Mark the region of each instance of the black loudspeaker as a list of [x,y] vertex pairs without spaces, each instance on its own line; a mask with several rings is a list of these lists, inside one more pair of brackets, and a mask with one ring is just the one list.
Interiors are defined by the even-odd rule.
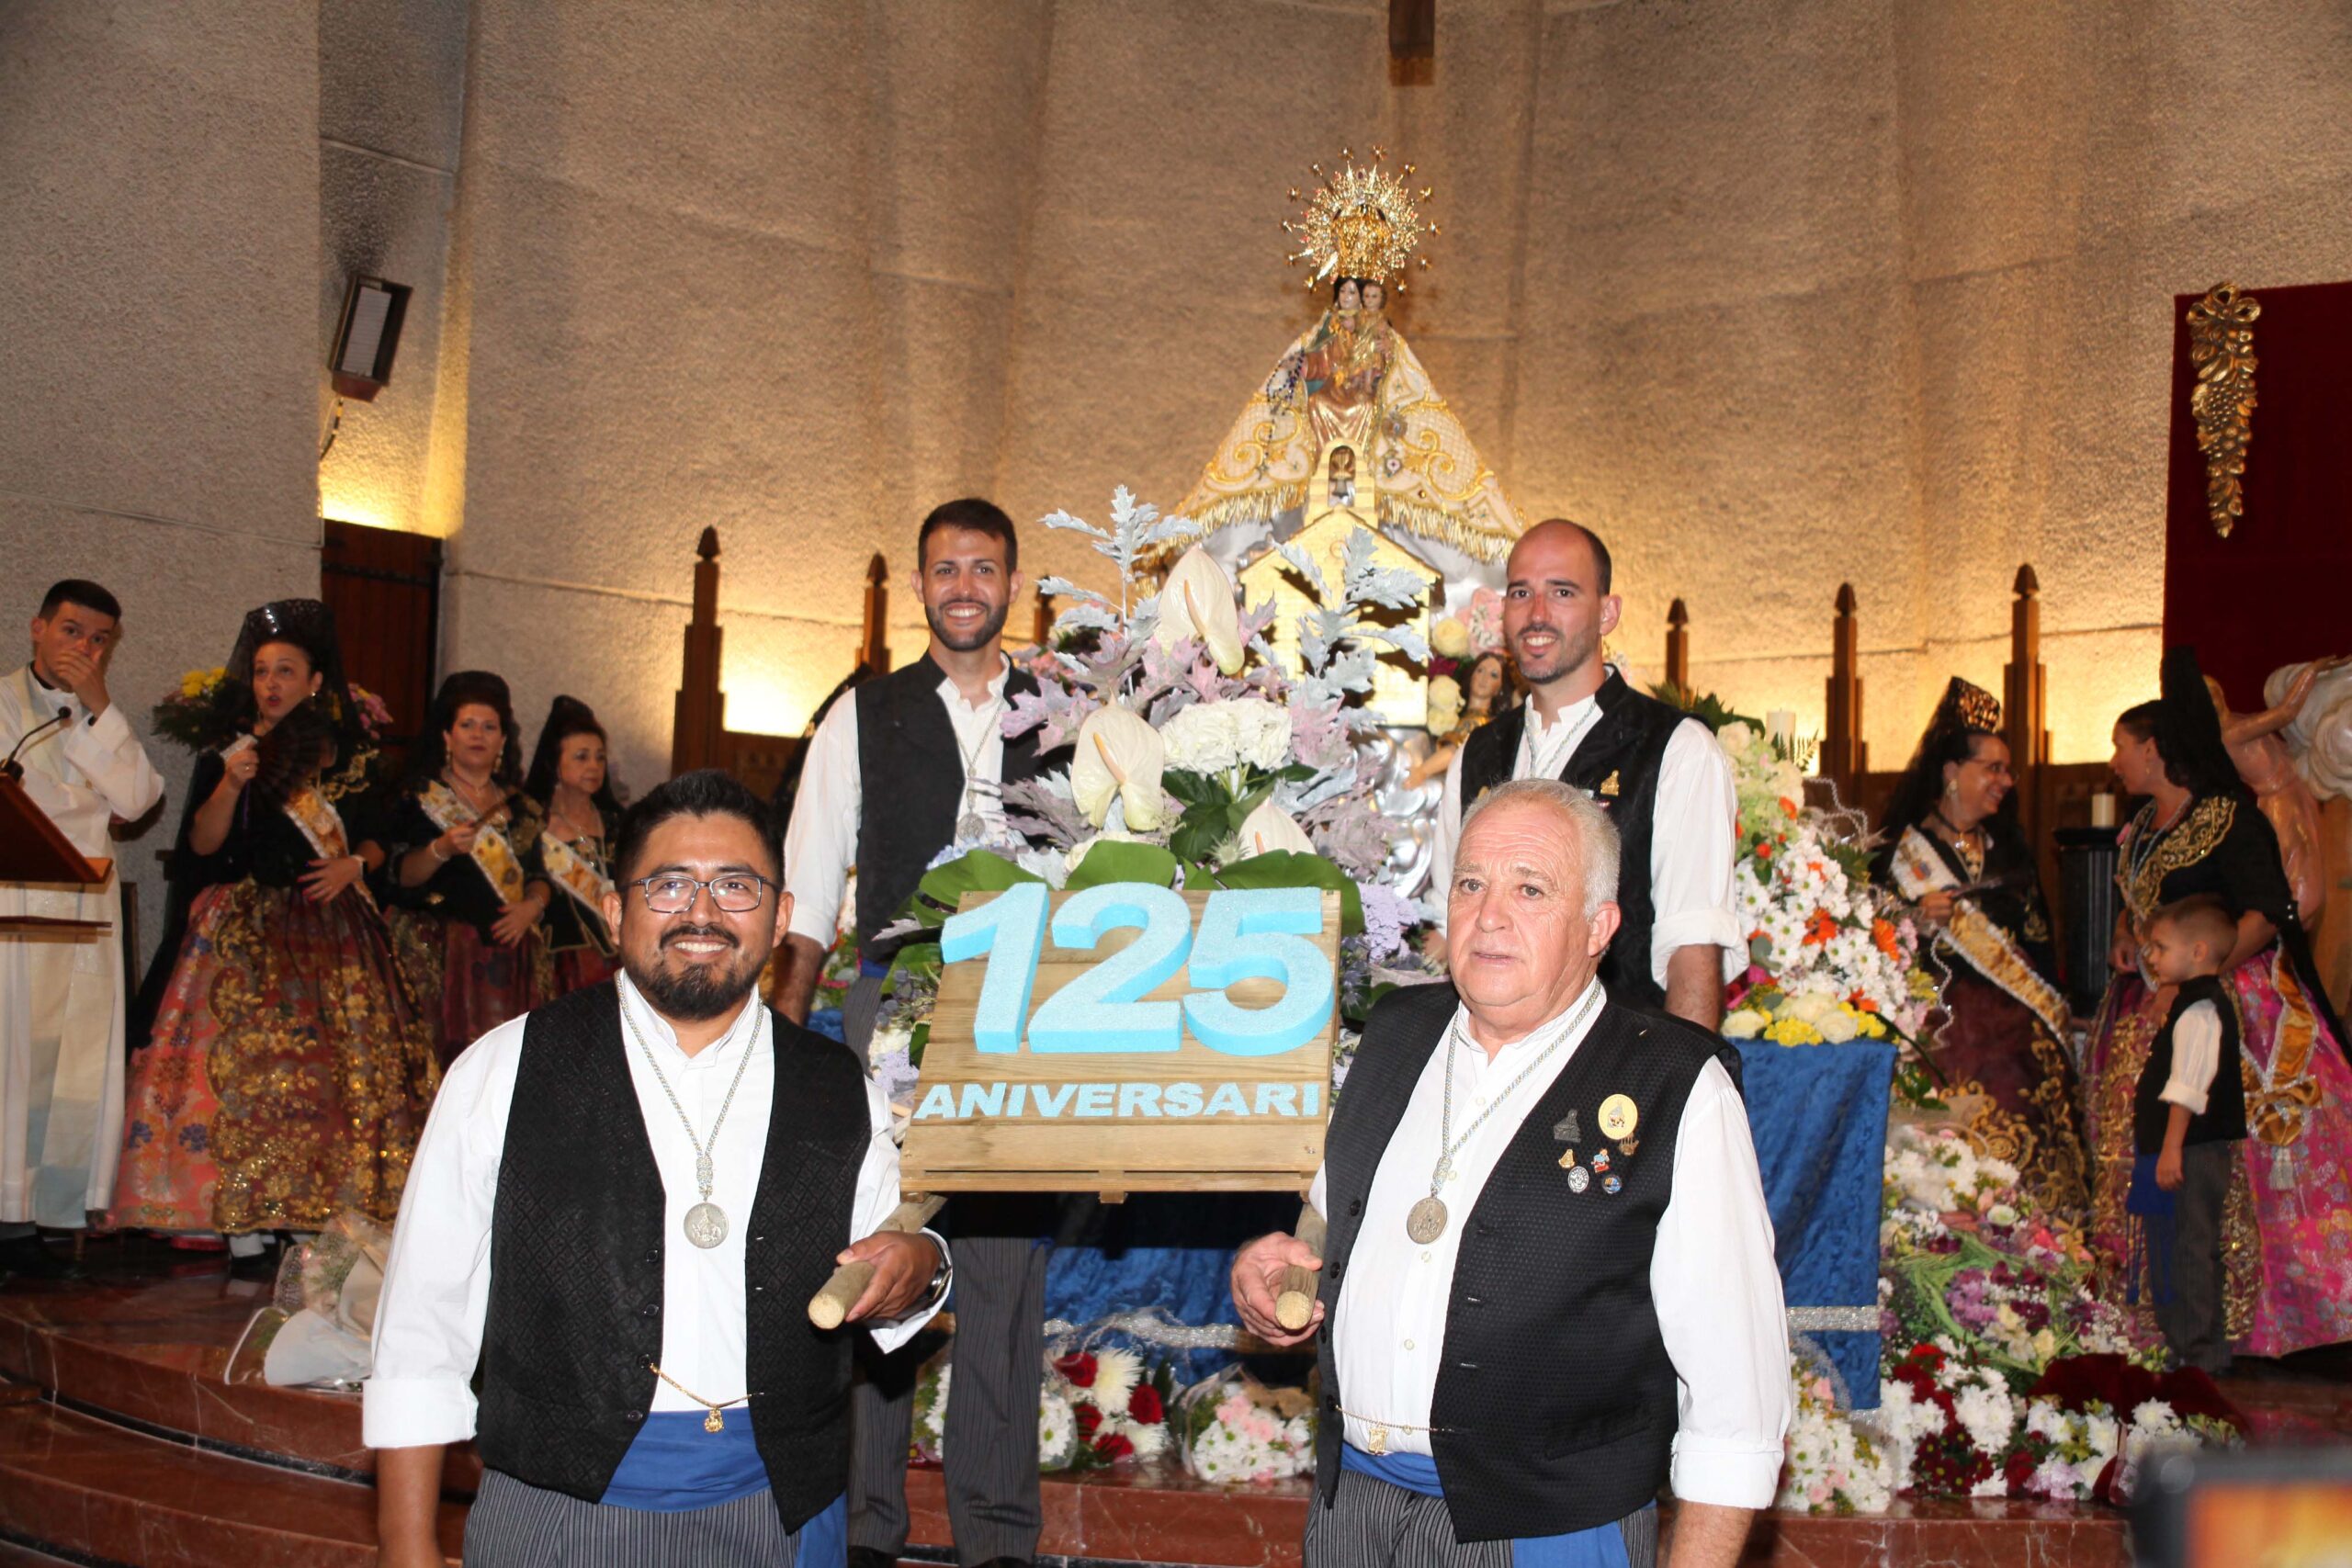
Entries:
[[2068,1003],[2078,1017],[2096,1013],[2109,980],[2108,956],[2121,897],[2114,881],[2118,862],[2118,828],[2064,828],[2056,830],[2065,942],[2061,958],[2065,973]]
[[412,288],[372,276],[355,276],[350,282],[342,310],[329,367],[334,390],[343,397],[369,400],[389,382],[397,344]]

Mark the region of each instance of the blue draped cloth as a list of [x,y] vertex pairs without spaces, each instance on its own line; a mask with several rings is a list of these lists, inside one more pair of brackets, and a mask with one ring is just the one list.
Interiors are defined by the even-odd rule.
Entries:
[[[1744,1095],[1773,1226],[1785,1301],[1792,1314],[1792,1334],[1812,1340],[1838,1372],[1857,1409],[1877,1406],[1881,1337],[1875,1326],[1883,1154],[1894,1046],[1874,1042],[1791,1048],[1762,1041],[1736,1042],[1742,1061]],[[1804,1326],[1804,1312],[1807,1308],[1869,1308],[1874,1326],[1860,1331]]]

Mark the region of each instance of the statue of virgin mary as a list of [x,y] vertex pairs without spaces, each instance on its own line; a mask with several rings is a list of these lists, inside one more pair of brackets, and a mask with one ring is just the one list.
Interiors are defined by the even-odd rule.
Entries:
[[1500,581],[1503,560],[1524,525],[1464,429],[1385,311],[1389,296],[1407,288],[1403,271],[1424,233],[1415,193],[1385,168],[1377,150],[1370,166],[1343,162],[1310,197],[1302,218],[1285,223],[1303,247],[1290,259],[1310,264],[1308,287],[1331,290],[1323,316],[1295,340],[1238,416],[1179,511],[1206,530],[1205,547],[1237,575],[1273,547],[1302,534],[1363,525],[1410,556],[1445,586],[1445,603]]

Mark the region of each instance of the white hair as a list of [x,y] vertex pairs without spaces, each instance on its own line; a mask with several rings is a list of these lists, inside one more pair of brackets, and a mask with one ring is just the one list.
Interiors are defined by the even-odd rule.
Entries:
[[1621,859],[1621,836],[1607,813],[1587,792],[1552,778],[1514,779],[1489,789],[1464,813],[1457,842],[1465,841],[1474,822],[1486,812],[1503,805],[1524,803],[1544,806],[1563,817],[1579,852],[1584,879],[1584,914],[1589,919],[1602,905],[1616,898]]

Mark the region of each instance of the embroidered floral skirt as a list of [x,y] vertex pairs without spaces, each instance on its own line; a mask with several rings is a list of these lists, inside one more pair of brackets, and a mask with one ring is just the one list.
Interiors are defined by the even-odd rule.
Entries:
[[552,954],[553,995],[560,996],[601,983],[619,972],[618,959],[606,957],[591,945],[560,950]]
[[552,960],[542,933],[535,930],[518,947],[507,948],[481,934],[470,923],[421,912],[395,909],[389,914],[402,969],[432,1023],[438,1061],[445,1067],[469,1044],[495,1027],[554,998],[557,994]]
[[111,1221],[115,1225],[234,1234],[266,1229],[314,1230],[349,1209],[391,1222],[438,1080],[428,1026],[400,976],[383,919],[354,891],[325,904],[248,880],[205,888],[191,904],[187,932],[148,1044],[135,1055],[127,1097],[125,1145]]
[[[2308,1005],[2275,946],[2253,957],[2228,976],[2241,1020],[2241,1066],[2254,1136],[2245,1141],[2225,1213],[2223,1232],[2230,1333],[2238,1351],[2269,1357],[2352,1338],[2352,1072],[2338,1043]],[[2124,1206],[2132,1161],[2132,1095],[2163,1016],[2153,993],[2133,975],[2114,980],[2099,1012],[2086,1063],[2089,1120],[2096,1169],[2092,1241],[2112,1289],[2121,1289],[2129,1247]]]
[[1955,1095],[1981,1091],[1987,1102],[1969,1129],[1983,1139],[1985,1152],[2018,1166],[2022,1183],[2042,1206],[2078,1222],[2086,1216],[2089,1199],[2087,1158],[2079,1121],[2081,1097],[2070,1053],[2032,1010],[1962,962],[1954,961],[1943,993],[1945,1015],[1939,1028],[1931,1029],[1927,1056]]

